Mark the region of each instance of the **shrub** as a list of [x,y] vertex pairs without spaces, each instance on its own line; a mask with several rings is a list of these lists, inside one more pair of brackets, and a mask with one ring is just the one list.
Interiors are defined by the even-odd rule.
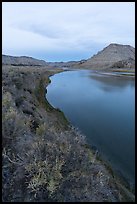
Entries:
[[60,183],[62,178],[61,169],[64,162],[63,160],[58,160],[60,159],[56,157],[56,160],[51,162],[51,161],[46,158],[44,161],[40,160],[35,160],[26,166],[26,171],[29,175],[30,176],[30,180],[28,183],[28,188],[30,191],[35,193],[35,195],[43,188],[44,188],[49,191],[49,195],[51,196],[57,189]]
[[[11,140],[17,136],[19,136],[20,137],[23,132],[26,131],[27,122],[25,118],[21,115],[21,113],[17,111],[15,104],[13,101],[13,100],[10,93],[9,92],[5,92],[3,95],[2,102],[2,128],[3,142],[7,142],[4,140],[7,138]],[[9,142],[9,140],[6,141]],[[8,142],[7,145],[9,145]]]
[[46,129],[47,131],[47,127],[46,123],[44,123],[40,125],[38,126],[40,127],[36,128],[36,134],[42,136],[44,133],[45,135]]

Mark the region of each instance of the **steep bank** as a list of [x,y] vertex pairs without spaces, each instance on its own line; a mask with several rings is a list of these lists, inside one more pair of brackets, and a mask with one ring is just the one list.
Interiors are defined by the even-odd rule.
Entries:
[[102,201],[134,201],[134,195],[114,177],[110,169],[106,168],[102,161],[98,160],[96,153],[91,150],[86,143],[84,136],[68,125],[68,123],[62,113],[51,106],[45,98],[45,88],[49,82],[49,76],[63,70],[51,70],[44,68],[28,68],[22,67],[3,66],[2,75],[2,89],[3,93],[2,104],[2,117],[3,155],[3,181],[2,185],[3,195],[3,201],[24,201],[31,201],[61,201],[65,202],[70,201],[76,202],[89,201],[93,202]]

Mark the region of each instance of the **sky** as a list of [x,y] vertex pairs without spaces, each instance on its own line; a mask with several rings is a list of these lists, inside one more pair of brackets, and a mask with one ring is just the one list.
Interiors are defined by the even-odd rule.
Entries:
[[95,54],[111,43],[118,43],[135,47],[135,2],[2,2],[2,53],[7,55],[18,56],[29,56],[47,61],[71,61],[87,59]]

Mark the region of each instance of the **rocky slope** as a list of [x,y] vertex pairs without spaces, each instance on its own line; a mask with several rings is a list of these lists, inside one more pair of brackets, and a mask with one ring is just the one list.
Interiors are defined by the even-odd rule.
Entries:
[[131,47],[133,46],[128,45],[114,44],[110,44],[110,45],[106,47],[101,51],[99,52],[95,55],[84,62],[79,64],[78,66],[80,67],[92,69],[98,69],[115,68],[135,68],[135,48]]
[[17,65],[36,66],[44,66],[48,64],[43,60],[40,60],[30,57],[25,56],[17,57],[10,56],[6,55],[2,55],[2,64],[7,65],[12,65],[17,66]]

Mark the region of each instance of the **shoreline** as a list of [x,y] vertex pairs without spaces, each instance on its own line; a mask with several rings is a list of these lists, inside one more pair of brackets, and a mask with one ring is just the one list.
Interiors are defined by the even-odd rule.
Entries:
[[[132,183],[120,169],[115,167],[116,168],[112,167],[113,166],[110,161],[107,160],[107,156],[104,156],[103,153],[98,151],[98,147],[94,145],[93,147],[92,145],[87,143],[87,138],[86,140],[87,136],[85,135],[84,135],[86,144],[91,150],[93,152],[97,155],[97,159],[103,163],[103,165],[105,165],[110,171],[114,177],[115,177],[123,183],[126,187],[134,192],[135,190],[135,183]],[[68,125],[71,125],[69,126],[75,129],[79,131],[77,132],[81,132],[81,130],[77,127],[73,126],[73,125],[70,120],[68,120],[63,111],[58,108],[57,108],[50,104],[50,103],[46,97],[46,95],[45,96],[45,100],[49,102],[48,103],[52,108],[61,112],[65,118],[65,119],[68,123]],[[91,71],[95,71],[93,72],[99,74],[103,75],[112,76],[118,76],[131,77],[133,76],[117,75],[116,73],[116,75],[110,72],[109,73],[107,72],[103,72],[91,70]],[[50,76],[51,77],[55,75],[60,73],[57,73],[49,76],[50,83],[46,86],[45,91],[46,89],[46,93],[47,95],[47,88],[48,86],[51,82]],[[66,71],[80,71],[78,70],[63,70],[63,72]],[[81,70],[83,70],[82,68]]]
[[77,71],[84,70],[82,71],[86,70],[90,71],[94,73],[107,76],[121,77],[125,77],[129,78],[128,77],[132,79],[135,79],[135,71],[121,70],[114,69],[114,70],[105,69],[101,70],[97,70],[88,68],[80,68],[82,67],[78,68],[73,68],[66,67],[62,68],[63,70],[64,71]]

